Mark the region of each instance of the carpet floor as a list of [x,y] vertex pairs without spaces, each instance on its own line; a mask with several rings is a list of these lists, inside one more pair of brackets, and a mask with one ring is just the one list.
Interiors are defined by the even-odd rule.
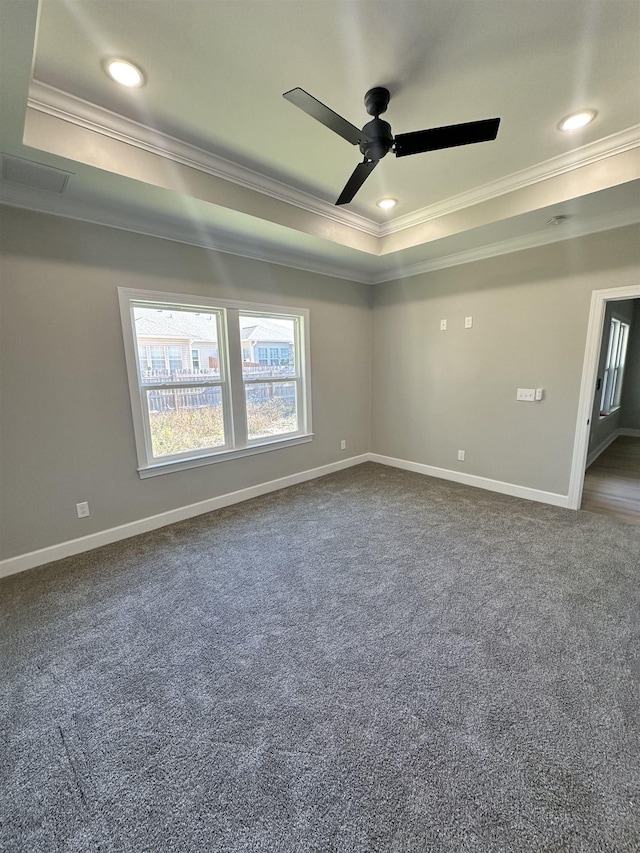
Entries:
[[0,635],[2,751],[0,766],[0,852],[7,853],[410,853],[635,853],[640,850],[640,528],[586,512],[571,512],[369,463],[0,581]]

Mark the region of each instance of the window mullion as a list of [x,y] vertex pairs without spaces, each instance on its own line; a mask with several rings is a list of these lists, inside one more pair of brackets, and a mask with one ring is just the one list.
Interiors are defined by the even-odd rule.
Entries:
[[239,309],[229,307],[226,311],[228,356],[229,366],[229,384],[231,391],[231,405],[233,425],[234,444],[236,448],[247,446],[247,426],[244,396],[244,388],[242,366],[242,352],[240,330]]

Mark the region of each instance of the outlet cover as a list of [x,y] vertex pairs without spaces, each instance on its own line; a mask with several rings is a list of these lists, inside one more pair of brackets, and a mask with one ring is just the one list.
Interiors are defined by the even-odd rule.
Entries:
[[466,316],[464,322],[464,329],[468,329],[472,328],[473,323],[473,319],[472,316]]
[[76,504],[77,514],[78,518],[82,518],[89,517],[90,515],[89,505],[88,502],[81,502]]
[[465,461],[465,451],[463,450],[458,450],[458,461]]
[[447,328],[447,320],[445,319],[441,319],[440,322],[440,329],[441,331],[445,331]]

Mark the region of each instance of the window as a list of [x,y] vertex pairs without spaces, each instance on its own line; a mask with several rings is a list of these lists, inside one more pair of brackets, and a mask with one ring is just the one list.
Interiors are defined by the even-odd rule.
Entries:
[[165,351],[164,347],[160,346],[149,346],[148,349],[149,354],[148,363],[150,368],[155,371],[159,371],[164,370],[166,366]]
[[623,377],[629,330],[629,324],[612,317],[610,328],[606,359],[605,363],[600,410],[601,417],[608,415],[620,406]]
[[171,372],[182,370],[182,349],[178,346],[167,346],[167,353],[168,367]]
[[[125,289],[119,289],[124,339],[140,477],[145,477],[263,451],[311,440],[308,311]],[[252,345],[258,339],[257,362],[245,358]]]
[[[300,369],[302,361],[298,343],[300,339],[300,317],[287,317],[262,313],[242,312],[239,317],[241,337],[252,334],[262,339],[268,338],[278,341],[278,346],[258,347],[259,356],[258,364],[243,364],[243,377],[248,441],[258,441],[274,434],[286,435],[298,431],[299,411],[303,397],[302,373]],[[268,353],[268,357],[263,357],[263,353]]]

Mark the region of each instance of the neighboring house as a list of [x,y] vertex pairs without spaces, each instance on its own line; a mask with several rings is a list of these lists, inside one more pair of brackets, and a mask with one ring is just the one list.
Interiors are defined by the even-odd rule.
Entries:
[[[186,408],[219,405],[221,400],[219,389],[198,389],[195,385],[199,378],[215,378],[220,377],[218,333],[216,315],[208,312],[174,311],[137,307],[135,311],[137,344],[143,378],[146,382],[169,383],[194,381],[193,389],[160,389],[149,392],[150,410],[158,412]],[[293,319],[277,321],[262,317],[256,322],[250,322],[240,328],[244,379],[272,377],[276,379],[288,377],[295,359]],[[251,386],[248,392],[250,401],[257,402],[276,397],[290,399],[295,398],[295,388],[291,383],[281,382],[267,383],[262,382]],[[240,317],[241,323],[254,318]]]
[[141,369],[156,378],[170,380],[172,376],[178,375],[183,379],[186,372],[199,375],[217,372],[219,355],[216,316],[208,313],[199,314],[190,312],[170,312],[163,310],[137,308],[136,313],[136,333]]
[[262,319],[253,325],[246,325],[242,327],[242,341],[243,361],[254,364],[274,366],[290,364],[294,356],[293,347],[294,336],[290,320],[287,326],[287,321],[280,322]]
[[[136,331],[141,367],[153,375],[169,379],[171,374],[188,372],[195,374],[218,370],[219,354],[215,316],[209,313],[173,312],[163,310],[137,308],[136,313]],[[242,326],[242,348],[243,362],[249,365],[262,366],[288,366],[294,358],[294,334],[291,321],[278,321],[261,318],[257,323]]]

